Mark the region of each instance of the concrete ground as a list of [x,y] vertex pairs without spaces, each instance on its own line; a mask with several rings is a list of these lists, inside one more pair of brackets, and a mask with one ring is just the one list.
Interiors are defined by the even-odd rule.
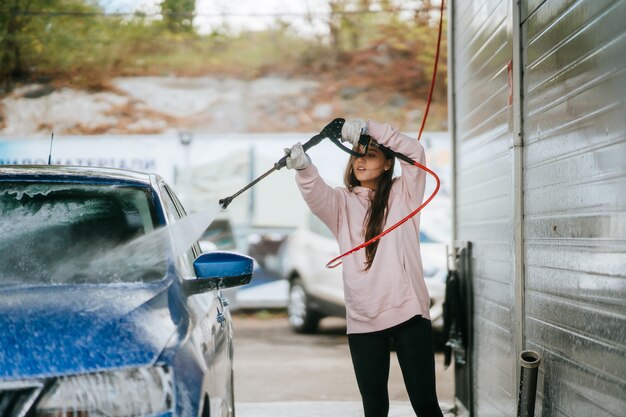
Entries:
[[[345,320],[331,318],[324,319],[318,335],[299,335],[292,333],[284,315],[258,314],[250,316],[236,314],[234,318],[235,334],[235,360],[234,364],[236,408],[237,417],[309,417],[327,415],[338,415],[346,417],[362,416],[361,402],[352,367],[345,332]],[[410,406],[395,353],[392,352],[389,386],[389,392],[391,404],[389,417],[415,416]],[[437,377],[437,392],[443,412],[451,409],[454,399],[453,368],[443,370],[443,354],[436,353]]]

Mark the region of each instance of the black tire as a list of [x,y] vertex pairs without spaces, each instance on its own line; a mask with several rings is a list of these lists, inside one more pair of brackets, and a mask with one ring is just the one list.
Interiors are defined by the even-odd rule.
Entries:
[[312,309],[310,305],[309,296],[304,287],[300,278],[296,277],[291,281],[290,286],[288,304],[288,316],[290,325],[293,331],[297,333],[312,334],[318,330],[320,320],[322,318],[320,314]]

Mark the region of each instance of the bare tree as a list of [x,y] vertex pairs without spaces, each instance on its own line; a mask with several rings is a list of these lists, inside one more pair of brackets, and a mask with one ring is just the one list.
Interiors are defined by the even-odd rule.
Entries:
[[163,0],[160,4],[164,22],[165,22],[169,30],[174,33],[177,32],[193,32],[193,20],[196,7],[196,0]]
[[25,12],[29,11],[33,2],[28,0],[13,0],[0,10],[0,47],[1,55],[0,62],[1,66],[0,78],[1,76],[5,92],[10,92],[13,88],[13,80],[23,76],[24,72],[21,60],[21,50],[18,38],[20,31],[29,23],[29,18],[22,15]]

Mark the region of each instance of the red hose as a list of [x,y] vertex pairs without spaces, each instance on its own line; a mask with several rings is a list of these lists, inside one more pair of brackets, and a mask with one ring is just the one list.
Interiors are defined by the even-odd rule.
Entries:
[[[425,166],[413,161],[414,165],[432,175],[436,182],[436,187],[427,200],[422,203],[419,207],[407,216],[378,235],[369,240],[329,261],[326,265],[327,268],[335,268],[341,264],[341,258],[360,250],[380,239],[384,236],[404,223],[417,214],[428,204],[429,204],[438,192],[440,187],[440,180],[436,173]],[[444,0],[441,1],[439,27],[437,45],[433,73],[424,115],[417,140],[421,140],[421,136],[423,131],[428,114],[434,89],[439,58],[442,30],[442,26],[444,6]]]
[[442,26],[444,6],[444,0],[441,0],[440,13],[440,19],[439,24],[437,45],[432,78],[428,97],[424,115],[418,136],[418,141],[420,140],[425,124],[428,115],[434,89],[435,84],[440,52],[440,48],[442,33]]

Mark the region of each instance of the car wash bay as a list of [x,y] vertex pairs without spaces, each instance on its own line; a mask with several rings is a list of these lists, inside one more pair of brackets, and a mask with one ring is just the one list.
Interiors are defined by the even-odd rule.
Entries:
[[[326,415],[338,415],[349,417],[362,416],[362,409],[345,334],[345,320],[333,318],[323,319],[319,333],[312,335],[295,334],[290,329],[285,315],[254,315],[234,314],[234,331],[235,345],[234,360],[236,407],[237,417],[278,417],[282,416],[303,417]],[[390,417],[408,416],[413,414],[404,386],[395,354],[392,353],[389,383],[390,407]],[[440,403],[444,412],[452,406],[454,394],[453,372],[451,368],[443,370],[443,353],[437,352],[436,356],[437,376],[437,389]]]

